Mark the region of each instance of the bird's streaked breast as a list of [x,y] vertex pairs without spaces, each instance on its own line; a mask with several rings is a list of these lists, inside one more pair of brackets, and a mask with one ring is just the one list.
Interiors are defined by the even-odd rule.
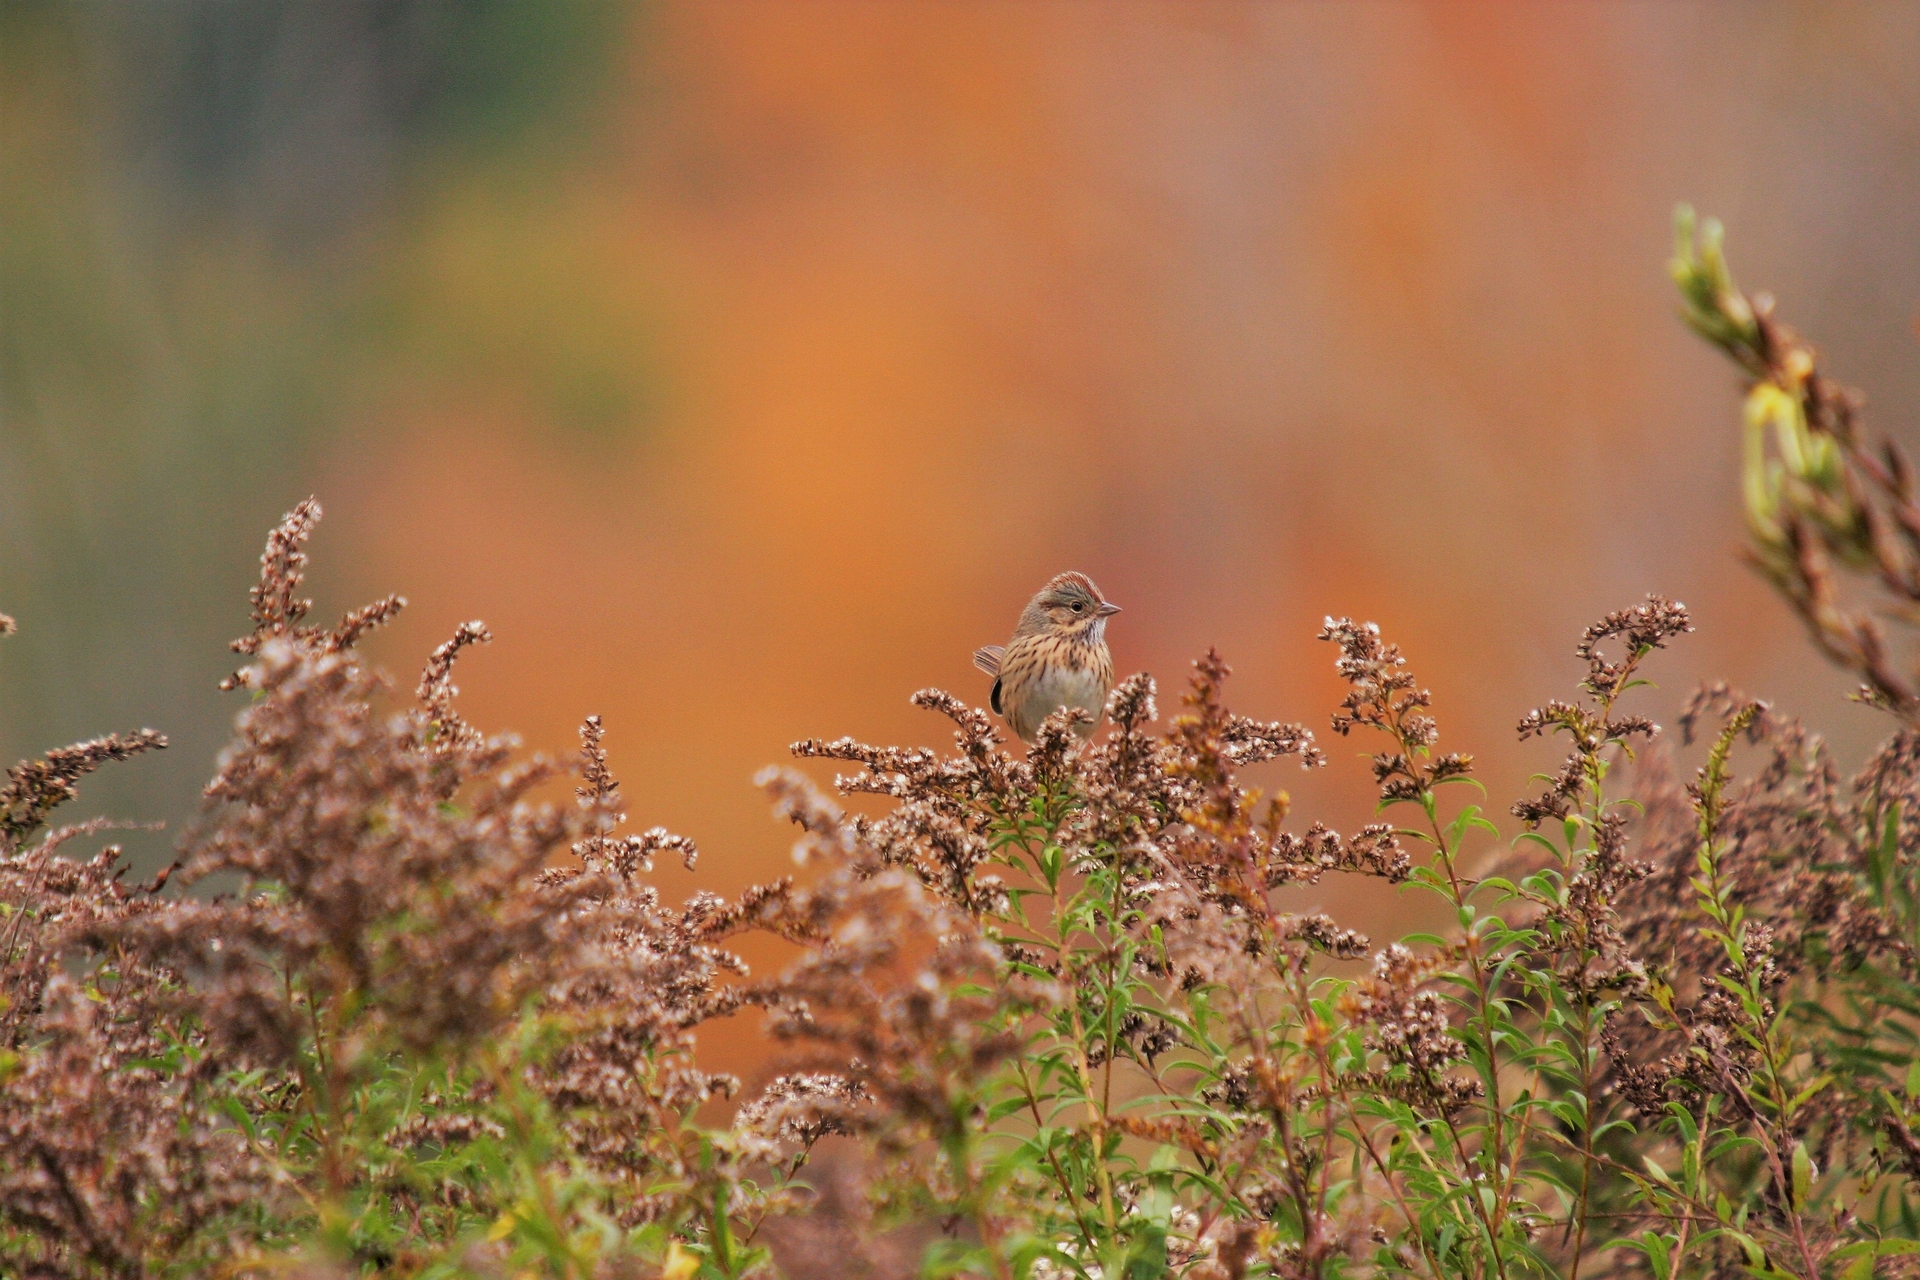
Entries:
[[1075,667],[1062,664],[1048,667],[1036,672],[1016,705],[1009,707],[1015,730],[1023,738],[1031,738],[1050,713],[1063,707],[1083,708],[1097,718],[1104,710],[1107,691],[1099,671],[1093,666]]

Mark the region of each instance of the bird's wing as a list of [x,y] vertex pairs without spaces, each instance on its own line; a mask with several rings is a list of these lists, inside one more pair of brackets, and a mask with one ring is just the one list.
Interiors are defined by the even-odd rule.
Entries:
[[1000,673],[1000,666],[1005,650],[1003,646],[990,645],[977,649],[972,656],[973,664],[986,674],[997,677]]

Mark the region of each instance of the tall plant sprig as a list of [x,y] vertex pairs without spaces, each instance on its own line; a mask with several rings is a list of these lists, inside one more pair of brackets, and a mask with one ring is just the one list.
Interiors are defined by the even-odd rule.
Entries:
[[[1006,866],[1031,887],[1008,890],[1009,916],[994,923],[1011,952],[1077,993],[1054,1012],[1015,1071],[1034,1133],[1019,1148],[1028,1170],[1053,1180],[1077,1211],[1056,1260],[1076,1271],[1106,1275],[1155,1274],[1206,1244],[1251,1251],[1250,1202],[1273,1205],[1287,1220],[1286,1240],[1271,1242],[1305,1274],[1320,1274],[1333,1251],[1334,1132],[1317,1118],[1332,1094],[1330,1070],[1303,1081],[1303,1044],[1319,1035],[1323,1067],[1326,1020],[1314,1014],[1309,958],[1316,946],[1351,955],[1363,945],[1319,920],[1277,912],[1268,895],[1290,870],[1275,850],[1299,852],[1278,836],[1284,798],[1269,805],[1264,825],[1255,818],[1259,797],[1235,783],[1235,763],[1269,747],[1317,760],[1303,732],[1234,718],[1220,702],[1226,666],[1211,654],[1197,665],[1185,710],[1158,745],[1142,736],[1150,687],[1136,681],[1115,697],[1116,739],[1100,753],[1068,764],[1066,724],[1042,739],[1034,755],[1036,790],[1024,810],[998,819],[995,839]],[[1144,799],[1124,780],[1145,765],[1161,793]],[[1215,929],[1201,955],[1181,936],[1204,922]],[[1239,1105],[1208,1106],[1206,1087],[1239,1092]]]
[[[1897,441],[1869,433],[1859,420],[1864,397],[1822,373],[1813,347],[1777,317],[1772,296],[1738,289],[1725,258],[1723,227],[1712,218],[1697,222],[1692,209],[1682,206],[1675,212],[1676,248],[1669,269],[1682,297],[1682,316],[1693,329],[1732,359],[1749,379],[1744,404],[1743,498],[1750,536],[1748,556],[1802,619],[1815,642],[1829,657],[1863,678],[1862,698],[1895,712],[1908,726],[1920,725],[1920,683],[1910,666],[1891,653],[1879,611],[1909,617],[1920,600],[1920,474]],[[1855,603],[1844,598],[1846,579],[1835,573],[1835,563],[1877,599]]]
[[[1683,1053],[1652,1071],[1618,1063],[1641,1110],[1662,1102],[1661,1128],[1673,1139],[1667,1152],[1643,1152],[1643,1173],[1626,1170],[1639,1196],[1661,1222],[1629,1241],[1645,1255],[1659,1280],[1682,1275],[1701,1248],[1720,1240],[1736,1247],[1734,1255],[1752,1274],[1819,1280],[1836,1245],[1830,1222],[1816,1222],[1816,1206],[1833,1203],[1837,1182],[1821,1179],[1808,1143],[1810,1104],[1835,1079],[1809,1070],[1806,1045],[1797,1040],[1791,1002],[1782,998],[1784,975],[1775,962],[1773,928],[1751,919],[1728,869],[1729,761],[1737,739],[1756,730],[1765,710],[1761,703],[1734,704],[1690,790],[1696,822],[1691,885],[1698,935],[1718,962],[1700,977],[1703,992],[1695,1006],[1682,1007],[1665,981],[1651,983],[1647,1012],[1654,1024],[1682,1039]],[[1716,1248],[1701,1261],[1710,1270],[1725,1261]],[[1665,1093],[1669,1080],[1684,1085],[1680,1098]]]
[[[1260,795],[1236,782],[1235,721],[1222,702],[1226,665],[1212,652],[1197,663],[1184,714],[1169,725],[1170,766],[1187,786],[1170,855],[1162,871],[1169,895],[1188,899],[1187,917],[1213,934],[1222,953],[1189,973],[1211,972],[1212,981],[1182,981],[1165,992],[1169,998],[1184,993],[1187,1024],[1209,1032],[1192,1038],[1194,1067],[1204,1083],[1196,1100],[1164,1096],[1174,1124],[1198,1124],[1201,1143],[1184,1144],[1200,1161],[1202,1199],[1228,1218],[1259,1213],[1259,1206],[1288,1233],[1272,1254],[1286,1274],[1318,1277],[1337,1269],[1356,1218],[1348,1199],[1355,1191],[1351,1135],[1344,1126],[1346,1077],[1338,1063],[1365,1056],[1359,1037],[1334,1007],[1342,986],[1321,973],[1322,956],[1357,958],[1369,945],[1363,936],[1336,928],[1326,917],[1283,912],[1271,894],[1281,884],[1318,878],[1314,864],[1301,865],[1299,855],[1330,834],[1317,827],[1304,838],[1281,831],[1290,804],[1283,792],[1260,809]],[[1385,828],[1374,828],[1359,839],[1374,841],[1373,870],[1395,880],[1405,875],[1405,860]],[[1177,942],[1164,953],[1192,965],[1198,957]],[[1252,1234],[1244,1222],[1229,1240]],[[1170,920],[1160,930],[1162,938],[1179,926]]]
[[[1639,683],[1634,674],[1647,655],[1690,627],[1683,607],[1653,597],[1644,605],[1608,616],[1587,630],[1575,652],[1588,666],[1581,703],[1551,702],[1522,719],[1521,737],[1566,733],[1574,749],[1541,796],[1513,807],[1528,829],[1516,843],[1544,847],[1551,861],[1521,878],[1472,878],[1461,865],[1470,832],[1498,833],[1476,805],[1463,805],[1448,821],[1441,813],[1439,788],[1471,781],[1469,757],[1435,753],[1438,737],[1427,694],[1375,628],[1331,620],[1322,636],[1341,645],[1340,671],[1353,687],[1333,725],[1340,732],[1366,726],[1388,735],[1394,748],[1373,758],[1382,807],[1416,804],[1426,824],[1403,832],[1434,850],[1433,866],[1416,869],[1415,880],[1447,901],[1461,929],[1458,939],[1420,938],[1448,961],[1435,974],[1455,987],[1462,1049],[1474,1068],[1474,1080],[1445,1082],[1434,1072],[1426,1112],[1403,1102],[1385,1112],[1420,1138],[1421,1159],[1401,1166],[1428,1206],[1421,1229],[1443,1224],[1423,1249],[1433,1266],[1503,1276],[1516,1270],[1578,1273],[1589,1246],[1589,1218],[1600,1176],[1596,1146],[1611,1130],[1595,1113],[1603,1029],[1623,989],[1637,989],[1644,977],[1615,924],[1615,899],[1640,873],[1625,857],[1625,802],[1605,790],[1607,774],[1632,740],[1655,732],[1649,720],[1617,713],[1616,701]],[[1479,904],[1488,896],[1525,917],[1513,924]],[[1560,830],[1559,843],[1534,829],[1550,818]],[[1552,1214],[1541,1197],[1558,1192],[1563,1212]],[[1543,1230],[1557,1219],[1562,1231],[1556,1242]],[[1621,648],[1617,661],[1601,651],[1610,642]]]
[[1515,839],[1516,848],[1545,850],[1547,863],[1516,881],[1491,876],[1485,886],[1533,913],[1532,926],[1512,939],[1525,947],[1507,976],[1524,995],[1529,1015],[1522,1028],[1529,1064],[1541,1084],[1539,1103],[1552,1119],[1537,1131],[1548,1147],[1537,1173],[1566,1200],[1557,1247],[1569,1280],[1576,1280],[1586,1260],[1596,1195],[1603,1190],[1600,1147],[1631,1123],[1608,1115],[1612,1092],[1604,1087],[1603,1036],[1624,998],[1638,997],[1646,987],[1646,968],[1629,946],[1618,925],[1618,899],[1649,870],[1627,856],[1627,826],[1637,803],[1606,788],[1611,771],[1659,732],[1647,717],[1619,712],[1620,699],[1647,682],[1637,674],[1646,657],[1693,628],[1684,606],[1653,596],[1639,606],[1610,614],[1586,629],[1574,653],[1588,666],[1578,702],[1552,701],[1526,714],[1517,728],[1521,739],[1566,736],[1571,750],[1557,771],[1535,777],[1546,786],[1537,797],[1516,803],[1511,811],[1527,828]]
[[1422,1250],[1440,1271],[1506,1277],[1526,1261],[1533,1208],[1517,1193],[1532,1120],[1533,1091],[1502,1089],[1509,1073],[1530,1071],[1532,1054],[1501,986],[1527,936],[1472,903],[1479,884],[1462,867],[1470,832],[1499,833],[1476,804],[1462,805],[1449,821],[1442,818],[1440,789],[1450,785],[1473,786],[1471,755],[1436,752],[1439,726],[1430,714],[1431,693],[1419,686],[1397,646],[1382,641],[1377,625],[1328,618],[1320,637],[1340,646],[1337,669],[1350,688],[1332,722],[1338,734],[1365,727],[1385,735],[1392,746],[1371,759],[1382,811],[1406,804],[1417,807],[1425,824],[1401,828],[1399,834],[1431,848],[1433,862],[1413,869],[1413,881],[1437,894],[1450,906],[1461,932],[1456,940],[1421,934],[1407,940],[1435,947],[1447,963],[1434,965],[1427,975],[1453,986],[1463,1015],[1456,1031],[1474,1076],[1468,1081],[1441,1075],[1450,1057],[1438,1040],[1427,1055],[1401,1054],[1405,1091],[1366,1100],[1363,1112],[1399,1127],[1405,1140],[1397,1146],[1393,1172],[1409,1181],[1424,1206],[1416,1226],[1424,1238]]
[[1135,914],[1117,842],[1103,839],[1078,848],[1064,829],[1084,803],[1061,770],[1071,743],[1069,719],[1058,717],[1045,726],[1034,753],[1034,788],[1021,805],[1000,814],[991,826],[997,861],[1025,883],[1008,889],[1005,910],[989,926],[1032,977],[1057,981],[1068,994],[1032,1034],[1029,1051],[1013,1064],[1015,1098],[1033,1122],[1032,1132],[1013,1145],[1009,1167],[1052,1182],[1062,1198],[1061,1246],[1050,1250],[1052,1258],[1084,1275],[1096,1267],[1126,1275],[1131,1255],[1148,1254],[1156,1244],[1128,1210],[1127,1193],[1136,1170],[1118,1149],[1122,1131],[1114,1123],[1113,1073],[1120,1058],[1119,1035],[1138,998],[1132,926]]
[[[1825,376],[1814,348],[1778,317],[1773,297],[1737,288],[1727,263],[1722,226],[1683,207],[1676,212],[1676,250],[1670,266],[1688,323],[1745,373],[1743,486],[1751,560],[1801,618],[1822,651],[1863,680],[1858,699],[1896,715],[1904,729],[1881,748],[1845,797],[1817,740],[1791,725],[1746,804],[1770,819],[1738,821],[1732,835],[1713,841],[1705,833],[1726,823],[1722,786],[1704,776],[1696,789],[1704,863],[1696,889],[1708,936],[1743,956],[1723,975],[1724,1016],[1707,1020],[1757,1056],[1754,1085],[1733,1096],[1729,1123],[1748,1120],[1791,1219],[1793,1241],[1774,1252],[1801,1269],[1863,1255],[1869,1269],[1880,1245],[1862,1254],[1826,1221],[1811,1227],[1797,1184],[1830,1195],[1837,1179],[1807,1179],[1817,1160],[1869,1168],[1855,1213],[1895,1240],[1920,1235],[1911,1182],[1920,1172],[1909,1123],[1918,1080],[1910,1079],[1920,1007],[1912,957],[1920,932],[1914,892],[1913,767],[1920,694],[1911,656],[1914,607],[1920,600],[1920,478],[1900,443],[1865,427],[1862,395]],[[1782,736],[1766,715],[1731,699],[1724,709],[1754,736]],[[1763,859],[1784,891],[1762,892],[1744,874],[1726,872],[1729,858],[1746,867]],[[1896,654],[1888,624],[1908,640],[1908,653]],[[1716,751],[1708,764],[1724,772],[1726,751]]]

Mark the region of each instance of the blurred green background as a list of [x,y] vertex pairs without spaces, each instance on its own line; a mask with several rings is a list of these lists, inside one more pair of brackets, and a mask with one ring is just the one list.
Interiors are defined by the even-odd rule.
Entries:
[[[445,2],[0,4],[0,605],[23,629],[0,647],[0,747],[11,759],[106,730],[153,724],[175,747],[86,783],[82,809],[169,822],[169,835],[132,837],[150,866],[189,819],[237,703],[218,693],[265,529],[309,492],[326,502],[311,587],[323,619],[390,590],[414,604],[376,648],[406,690],[428,649],[470,616],[500,637],[461,667],[471,716],[565,750],[581,715],[603,713],[634,818],[687,831],[708,850],[702,878],[723,891],[783,869],[785,843],[746,780],[807,734],[944,742],[906,697],[929,683],[985,698],[966,655],[1005,636],[1027,595],[1060,568],[1086,570],[1126,609],[1111,633],[1119,664],[1173,681],[1212,642],[1236,665],[1235,706],[1320,727],[1338,695],[1317,629],[1325,613],[1378,618],[1434,688],[1446,746],[1478,754],[1500,808],[1555,749],[1513,742],[1517,717],[1576,678],[1570,647],[1587,620],[1658,589],[1693,605],[1701,633],[1655,669],[1663,715],[1700,676],[1725,677],[1817,718],[1852,760],[1880,730],[1739,561],[1736,380],[1679,326],[1664,266],[1676,200],[1726,220],[1735,270],[1823,346],[1835,374],[1870,391],[1872,421],[1909,441],[1920,398],[1920,4],[776,4]],[[1297,813],[1351,828],[1370,817],[1365,772],[1336,739],[1329,770],[1262,777],[1295,792]],[[1383,928],[1402,907],[1327,884],[1319,898]]]
[[[623,316],[571,316],[581,263],[531,262],[555,253],[536,231],[546,192],[592,156],[603,135],[615,61],[642,15],[619,7],[487,0],[402,0],[396,3],[188,0],[182,3],[0,5],[0,506],[4,543],[0,591],[25,627],[3,654],[1,743],[15,755],[116,726],[153,723],[174,735],[173,753],[90,782],[92,797],[132,816],[184,818],[234,708],[207,694],[252,574],[246,552],[329,465],[377,447],[367,408],[409,384],[464,377],[468,368],[538,403],[556,430],[609,434],[638,427],[646,387]],[[478,214],[479,299],[449,298],[446,277],[418,261],[437,223]],[[326,577],[355,590],[365,575],[335,558]]]

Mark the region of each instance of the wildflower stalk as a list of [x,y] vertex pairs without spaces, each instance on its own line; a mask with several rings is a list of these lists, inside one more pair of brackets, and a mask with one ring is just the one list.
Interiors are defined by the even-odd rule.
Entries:
[[[1112,1174],[1107,1158],[1108,1122],[1106,1089],[1096,1090],[1088,1048],[1089,1036],[1077,990],[1066,1002],[1069,1033],[1067,1045],[1088,1130],[1089,1160],[1097,1188],[1104,1241],[1111,1245],[1118,1240],[1119,1226]],[[1064,896],[1067,852],[1057,841],[1060,820],[1053,803],[1045,803],[1040,848],[1035,851],[1022,833],[1021,846],[1043,879],[1050,896],[1051,945],[1056,966],[1062,974],[1074,975],[1080,958],[1074,939],[1081,912],[1077,901]],[[1096,997],[1109,997],[1113,986],[1110,979],[1105,990],[1092,992]],[[1104,1022],[1108,1000],[1101,1000]]]
[[[1743,492],[1750,537],[1748,557],[1796,612],[1823,653],[1864,680],[1861,697],[1893,713],[1909,726],[1920,725],[1920,682],[1894,658],[1877,612],[1907,617],[1920,597],[1920,475],[1897,440],[1869,435],[1858,421],[1864,398],[1822,374],[1813,348],[1777,317],[1773,297],[1737,288],[1723,251],[1724,228],[1681,205],[1675,212],[1675,252],[1668,269],[1680,291],[1686,323],[1736,363],[1749,381],[1743,409],[1745,440]],[[1879,610],[1844,601],[1836,564],[1880,597]]]
[[[1321,636],[1342,646],[1339,668],[1353,687],[1333,724],[1343,734],[1360,725],[1386,734],[1393,749],[1374,757],[1375,778],[1380,784],[1380,808],[1414,802],[1426,819],[1426,830],[1407,828],[1403,833],[1432,847],[1439,874],[1418,868],[1414,878],[1446,900],[1463,928],[1459,946],[1474,1004],[1465,1028],[1485,1100],[1481,1105],[1487,1141],[1476,1146],[1468,1141],[1447,1109],[1438,1114],[1467,1204],[1486,1241],[1487,1262],[1500,1280],[1508,1275],[1502,1239],[1525,1128],[1510,1151],[1507,1121],[1501,1095],[1500,1015],[1484,932],[1470,901],[1478,885],[1462,877],[1458,865],[1465,834],[1471,830],[1498,831],[1473,805],[1465,806],[1447,827],[1440,822],[1438,786],[1470,780],[1471,758],[1457,753],[1433,757],[1438,728],[1426,713],[1431,694],[1417,687],[1396,647],[1381,644],[1377,629],[1329,618]],[[1482,1194],[1482,1178],[1491,1194]]]
[[1710,923],[1703,933],[1724,950],[1728,976],[1721,983],[1736,998],[1744,1018],[1734,1029],[1759,1058],[1761,1084],[1767,1095],[1763,1104],[1757,1103],[1733,1070],[1723,1049],[1695,1038],[1696,1051],[1705,1056],[1723,1087],[1745,1112],[1764,1153],[1793,1248],[1799,1256],[1805,1280],[1819,1280],[1820,1269],[1805,1232],[1803,1198],[1780,1146],[1791,1141],[1794,1104],[1784,1080],[1784,1052],[1778,1037],[1780,1014],[1770,1012],[1765,978],[1767,939],[1751,936],[1744,913],[1733,900],[1722,870],[1720,828],[1731,747],[1764,710],[1758,703],[1750,703],[1733,713],[1713,744],[1695,792],[1699,827],[1697,895],[1698,908]]
[[[1546,848],[1552,858],[1550,869],[1499,887],[1511,898],[1536,905],[1544,914],[1538,927],[1520,936],[1530,955],[1525,982],[1538,1003],[1546,1041],[1559,1045],[1560,1073],[1576,1090],[1554,1114],[1578,1131],[1578,1187],[1564,1227],[1571,1244],[1568,1280],[1576,1280],[1585,1259],[1596,1164],[1595,1139],[1605,1130],[1596,1072],[1600,1031],[1623,990],[1637,991],[1645,982],[1639,965],[1628,957],[1617,923],[1617,898],[1647,870],[1624,859],[1624,819],[1605,787],[1616,758],[1632,759],[1634,738],[1652,739],[1657,730],[1645,717],[1617,715],[1619,698],[1645,682],[1636,676],[1641,663],[1670,638],[1691,628],[1683,607],[1652,599],[1639,609],[1613,614],[1588,629],[1575,653],[1588,664],[1583,705],[1552,702],[1522,718],[1520,737],[1565,733],[1573,748],[1558,773],[1537,776],[1548,787],[1539,799],[1518,803],[1513,811],[1529,828],[1519,840]],[[1536,828],[1558,818],[1565,843],[1546,838]],[[1617,638],[1625,650],[1617,663],[1602,654],[1601,644]]]

